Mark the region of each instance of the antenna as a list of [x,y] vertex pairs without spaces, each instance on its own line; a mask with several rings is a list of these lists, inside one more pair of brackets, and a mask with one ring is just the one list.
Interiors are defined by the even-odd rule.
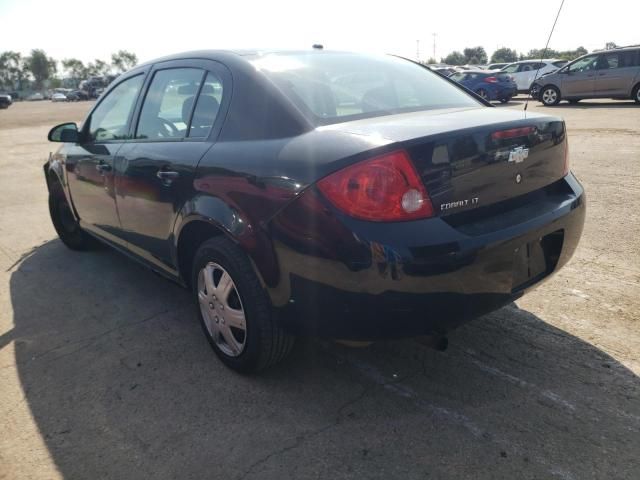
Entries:
[[[542,58],[540,59],[540,63],[537,70],[536,68],[536,73],[532,82],[532,84],[537,80],[539,71],[542,66],[542,60],[545,58],[549,43],[554,30],[565,0],[562,0],[560,5],[555,19],[544,50],[542,54]],[[529,100],[531,97],[531,89],[530,87],[527,95],[527,99],[525,103],[524,110],[526,113],[527,109]]]

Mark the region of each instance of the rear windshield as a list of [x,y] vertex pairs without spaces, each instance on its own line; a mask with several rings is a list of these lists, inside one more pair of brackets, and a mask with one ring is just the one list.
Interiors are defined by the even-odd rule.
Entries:
[[255,67],[266,74],[301,109],[314,117],[317,122],[323,124],[335,123],[353,119],[422,110],[480,106],[479,102],[434,72],[406,60],[390,56],[379,56],[345,53],[320,52],[290,54],[282,53],[265,55],[252,61]]

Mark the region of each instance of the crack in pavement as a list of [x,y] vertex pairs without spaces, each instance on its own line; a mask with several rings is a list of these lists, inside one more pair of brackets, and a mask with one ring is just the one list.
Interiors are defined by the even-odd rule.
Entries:
[[372,388],[371,386],[364,386],[361,392],[353,398],[347,401],[338,408],[335,420],[329,424],[314,430],[304,432],[296,437],[295,443],[286,446],[271,452],[250,465],[248,469],[239,476],[236,480],[243,480],[255,471],[256,468],[266,463],[273,458],[282,455],[299,447],[309,440],[329,430],[338,426],[342,423],[343,415],[344,410],[353,405],[359,402],[369,393]]

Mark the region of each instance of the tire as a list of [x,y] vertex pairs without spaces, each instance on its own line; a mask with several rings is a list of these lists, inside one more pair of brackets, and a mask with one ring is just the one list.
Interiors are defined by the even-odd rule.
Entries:
[[511,97],[505,97],[507,98],[502,98],[501,97],[500,102],[504,104],[508,103],[511,99]]
[[574,105],[578,103],[581,99],[572,99],[568,100],[569,103]]
[[273,365],[285,358],[293,346],[294,337],[283,330],[273,317],[271,303],[255,272],[249,259],[243,251],[225,236],[219,236],[206,241],[198,248],[194,258],[191,283],[201,325],[209,343],[220,360],[228,367],[241,373],[254,373]]
[[488,102],[489,101],[490,101],[489,95],[487,91],[481,88],[477,90],[476,89],[475,93]]
[[55,180],[50,187],[49,200],[49,209],[52,222],[55,229],[61,241],[71,250],[82,251],[94,249],[99,245],[97,240],[82,229],[77,221],[74,217],[61,186]]
[[541,89],[540,94],[540,101],[546,106],[552,106],[556,105],[560,102],[561,98],[560,92],[557,87],[551,85],[547,85]]
[[636,85],[633,90],[632,97],[637,104],[640,104],[640,83]]

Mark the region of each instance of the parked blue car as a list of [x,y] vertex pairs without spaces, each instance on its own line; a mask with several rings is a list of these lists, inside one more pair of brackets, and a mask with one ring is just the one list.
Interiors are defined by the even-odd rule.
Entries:
[[498,71],[474,70],[468,70],[452,74],[449,78],[459,83],[488,101],[498,100],[506,104],[517,92],[517,85],[512,76]]

